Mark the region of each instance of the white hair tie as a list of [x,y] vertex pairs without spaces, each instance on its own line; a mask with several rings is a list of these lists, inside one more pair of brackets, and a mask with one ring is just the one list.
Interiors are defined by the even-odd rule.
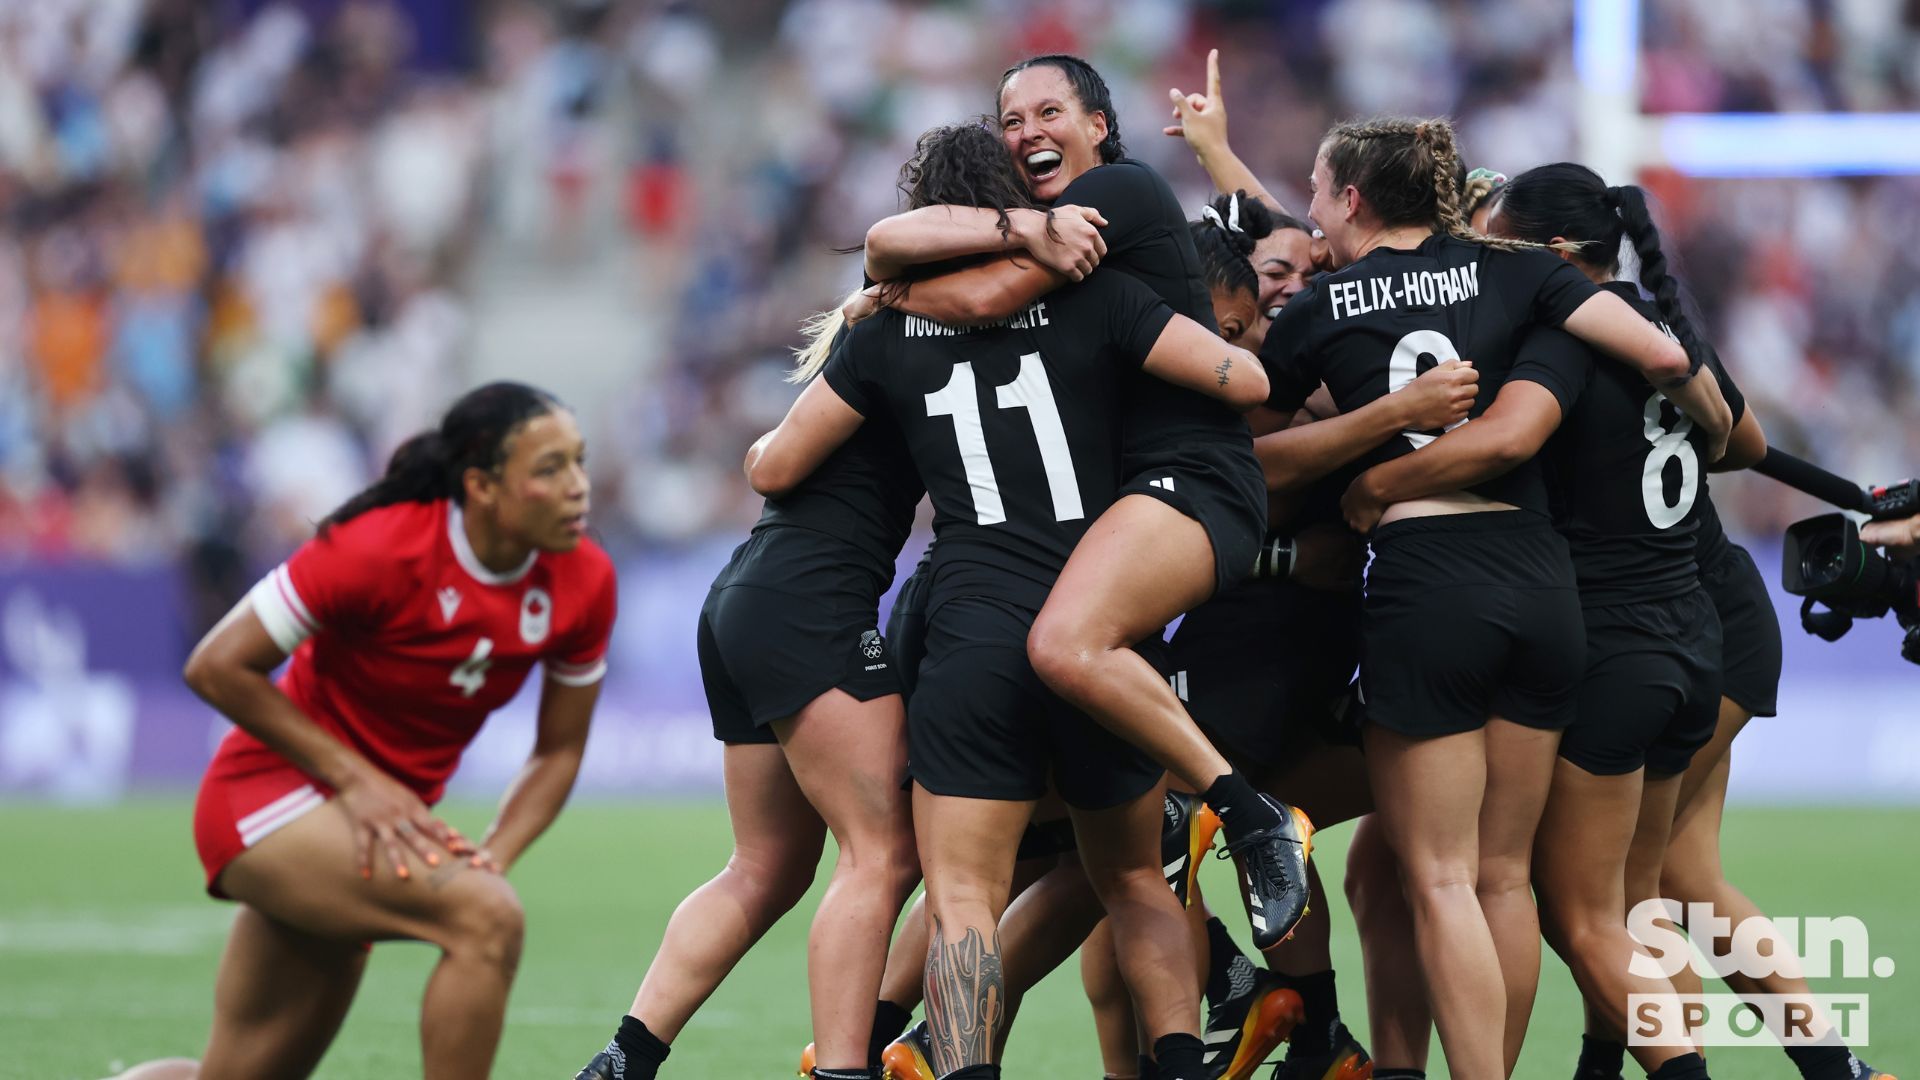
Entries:
[[1239,225],[1239,203],[1238,194],[1234,193],[1230,198],[1228,215],[1224,220],[1219,212],[1210,204],[1202,209],[1202,218],[1220,228],[1234,232],[1244,232]]

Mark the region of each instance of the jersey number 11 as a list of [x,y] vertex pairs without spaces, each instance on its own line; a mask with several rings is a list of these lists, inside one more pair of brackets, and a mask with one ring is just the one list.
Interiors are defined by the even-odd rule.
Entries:
[[[1064,429],[1040,353],[1022,354],[1020,371],[1014,381],[996,387],[996,399],[999,409],[1024,408],[1033,427],[1057,521],[1084,518],[1076,475]],[[973,364],[969,361],[954,365],[949,381],[939,390],[925,395],[928,417],[952,416],[960,457],[970,487],[977,520],[981,526],[1005,522],[1005,508],[985,438]]]

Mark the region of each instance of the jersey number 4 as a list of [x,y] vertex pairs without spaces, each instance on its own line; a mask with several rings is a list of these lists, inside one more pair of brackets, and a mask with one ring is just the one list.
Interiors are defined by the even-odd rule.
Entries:
[[[1025,408],[1033,428],[1057,521],[1081,519],[1084,513],[1067,438],[1040,353],[1023,354],[1016,379],[995,389],[999,409]],[[972,361],[955,364],[948,382],[939,390],[925,395],[928,417],[952,416],[961,460],[970,488],[978,524],[987,525],[1006,522],[1005,506],[986,442]]]
[[492,639],[482,636],[477,641],[472,654],[452,671],[449,677],[449,683],[459,688],[464,698],[472,698],[483,688],[492,662],[490,657],[493,647]]

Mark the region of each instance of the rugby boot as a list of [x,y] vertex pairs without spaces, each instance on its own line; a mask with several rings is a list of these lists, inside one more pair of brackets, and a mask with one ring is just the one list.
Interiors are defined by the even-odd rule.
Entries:
[[1313,826],[1304,812],[1261,793],[1260,797],[1279,815],[1279,824],[1241,837],[1228,836],[1219,857],[1233,859],[1237,865],[1246,902],[1255,947],[1263,952],[1272,949],[1288,938],[1307,912],[1309,894],[1307,863],[1311,853]]
[[1247,1080],[1277,1046],[1286,1039],[1305,1014],[1299,993],[1282,985],[1278,976],[1264,969],[1257,972],[1252,986],[1244,993],[1230,997],[1209,1011],[1203,1039],[1203,1061],[1206,1080]]
[[817,1061],[815,1044],[810,1042],[803,1050],[800,1059],[797,1074],[801,1079],[810,1078]]
[[1213,847],[1213,840],[1220,827],[1219,817],[1194,794],[1170,790],[1165,794],[1162,848],[1163,871],[1170,886],[1184,908],[1192,903],[1201,858]]
[[1275,1067],[1271,1080],[1370,1080],[1374,1069],[1370,1057],[1342,1022],[1335,1029],[1330,1050],[1315,1054],[1296,1054],[1291,1045],[1285,1059]]
[[915,1024],[885,1048],[882,1054],[881,1080],[937,1080],[930,1062],[931,1054],[927,1026],[924,1020]]

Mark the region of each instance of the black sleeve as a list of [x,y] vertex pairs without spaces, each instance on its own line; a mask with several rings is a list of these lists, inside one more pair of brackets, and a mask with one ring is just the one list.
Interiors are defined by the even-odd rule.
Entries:
[[1497,276],[1494,287],[1502,290],[1508,309],[1541,324],[1558,327],[1577,309],[1601,289],[1570,263],[1545,250],[1525,250],[1510,252],[1489,249],[1483,264],[1485,272]]
[[1157,221],[1158,192],[1151,175],[1141,166],[1129,163],[1116,163],[1090,169],[1070,183],[1056,201],[1056,205],[1080,205],[1098,210],[1108,223],[1100,232],[1108,247],[1109,256],[1128,248]]
[[1114,345],[1131,367],[1140,367],[1151,352],[1175,314],[1153,289],[1128,274],[1115,271],[1095,271],[1081,291],[1100,304],[1106,340]]
[[1312,362],[1307,340],[1314,323],[1310,312],[1319,291],[1318,284],[1310,286],[1289,300],[1269,327],[1258,356],[1270,380],[1270,394],[1266,407],[1285,413],[1297,411],[1321,384],[1322,376],[1318,366]]
[[1705,362],[1714,373],[1722,393],[1730,408],[1733,424],[1737,425],[1745,414],[1747,406],[1744,396],[1725,367],[1715,349],[1703,339],[1701,344],[1706,354]]
[[890,313],[882,313],[863,321],[850,329],[843,329],[833,347],[821,376],[830,388],[858,413],[869,418],[885,411],[884,391],[877,377],[885,363],[885,326],[894,322]]
[[1548,389],[1558,400],[1563,418],[1570,414],[1588,383],[1593,371],[1594,360],[1592,352],[1583,342],[1562,330],[1537,325],[1529,331],[1522,341],[1506,381],[1531,381]]

